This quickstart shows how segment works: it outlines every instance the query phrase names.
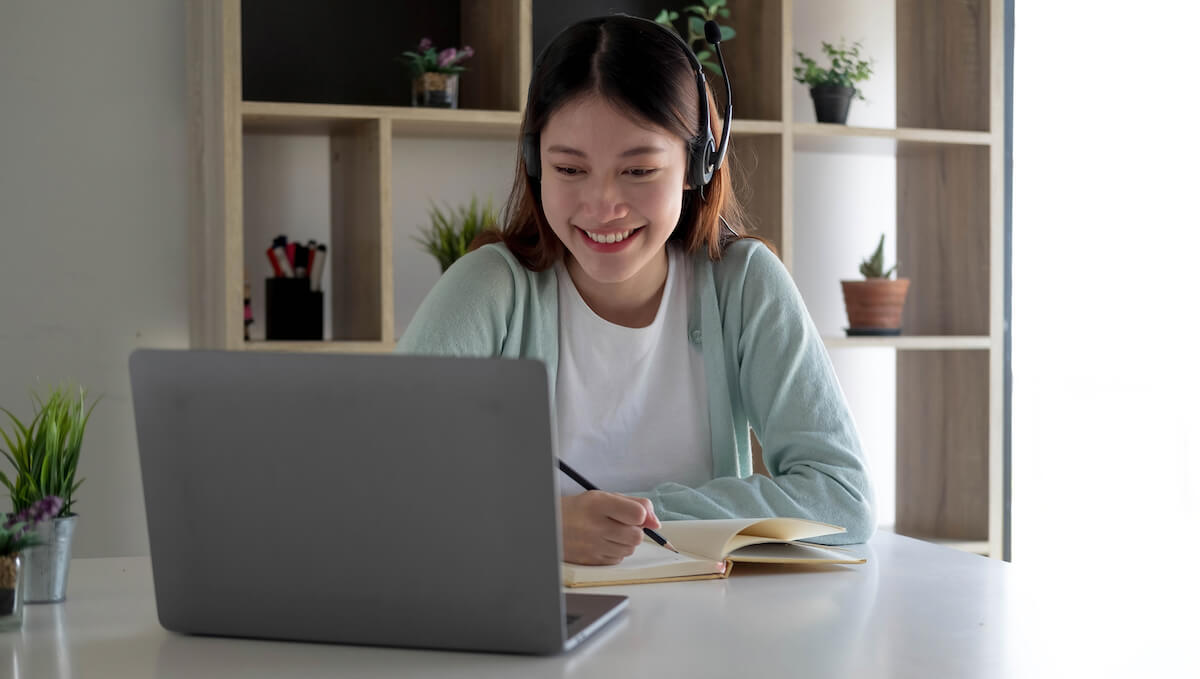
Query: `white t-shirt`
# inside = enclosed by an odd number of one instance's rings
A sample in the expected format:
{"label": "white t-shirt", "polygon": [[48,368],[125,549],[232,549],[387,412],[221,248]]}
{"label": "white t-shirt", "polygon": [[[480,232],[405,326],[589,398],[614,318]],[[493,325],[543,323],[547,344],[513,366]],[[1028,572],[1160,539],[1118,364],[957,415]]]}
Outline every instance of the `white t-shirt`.
{"label": "white t-shirt", "polygon": [[[581,297],[563,263],[557,263],[559,302],[559,361],[556,386],[556,423],[559,456],[600,489],[615,492],[646,491],[668,480],[695,487],[712,479],[712,462],[706,382],[701,348],[688,341],[688,303],[693,283],[691,269],[679,248],[668,246],[668,275],[655,320],[645,328],[630,328],[611,323],[598,316]],[[584,490],[564,474],[560,477],[562,494],[576,494]]]}

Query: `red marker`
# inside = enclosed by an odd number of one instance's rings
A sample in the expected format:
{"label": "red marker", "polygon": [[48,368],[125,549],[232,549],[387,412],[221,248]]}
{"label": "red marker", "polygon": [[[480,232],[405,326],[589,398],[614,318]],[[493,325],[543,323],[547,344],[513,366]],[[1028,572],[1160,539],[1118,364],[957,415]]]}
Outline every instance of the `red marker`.
{"label": "red marker", "polygon": [[274,270],[275,277],[283,277],[283,272],[276,258],[275,249],[270,247],[266,250],[266,254]]}

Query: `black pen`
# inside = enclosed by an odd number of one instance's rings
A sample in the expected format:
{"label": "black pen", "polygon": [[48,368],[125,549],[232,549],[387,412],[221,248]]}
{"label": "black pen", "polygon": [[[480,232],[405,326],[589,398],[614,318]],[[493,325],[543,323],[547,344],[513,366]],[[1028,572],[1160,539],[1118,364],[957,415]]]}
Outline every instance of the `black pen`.
{"label": "black pen", "polygon": [[[579,474],[563,461],[559,458],[558,463],[559,469],[587,490],[599,490],[596,486]],[[678,550],[659,534],[652,529],[643,527],[643,532],[654,541],[658,544],[678,554]]]}

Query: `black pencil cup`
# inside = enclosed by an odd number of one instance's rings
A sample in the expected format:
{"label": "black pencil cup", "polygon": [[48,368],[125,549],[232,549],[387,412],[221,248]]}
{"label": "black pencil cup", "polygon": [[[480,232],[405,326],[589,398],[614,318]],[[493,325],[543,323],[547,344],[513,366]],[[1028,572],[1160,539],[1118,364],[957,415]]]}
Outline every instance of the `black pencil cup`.
{"label": "black pencil cup", "polygon": [[294,278],[275,277],[266,279],[265,305],[266,309],[266,340],[323,340],[323,291],[311,291],[311,282],[309,278]]}

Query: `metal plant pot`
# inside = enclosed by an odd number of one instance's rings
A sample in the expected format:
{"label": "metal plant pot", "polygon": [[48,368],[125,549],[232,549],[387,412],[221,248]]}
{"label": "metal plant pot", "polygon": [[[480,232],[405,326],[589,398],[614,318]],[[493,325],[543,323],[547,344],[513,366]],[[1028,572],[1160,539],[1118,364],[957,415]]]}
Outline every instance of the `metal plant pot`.
{"label": "metal plant pot", "polygon": [[68,572],[71,556],[71,545],[77,519],[76,515],[39,523],[35,530],[42,544],[25,550],[24,579],[24,603],[57,603],[65,599]]}
{"label": "metal plant pot", "polygon": [[423,107],[448,108],[456,109],[458,105],[458,74],[427,72],[415,77],[412,84],[412,105]]}

